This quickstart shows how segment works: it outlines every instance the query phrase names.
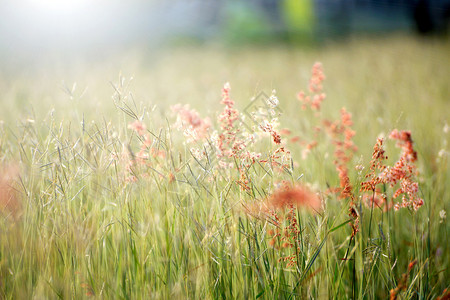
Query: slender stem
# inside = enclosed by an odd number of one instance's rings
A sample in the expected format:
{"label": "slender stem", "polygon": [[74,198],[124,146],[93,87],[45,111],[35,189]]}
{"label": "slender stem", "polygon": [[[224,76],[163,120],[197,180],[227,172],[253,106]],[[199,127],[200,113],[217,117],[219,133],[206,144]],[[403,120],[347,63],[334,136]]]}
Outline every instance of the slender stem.
{"label": "slender stem", "polygon": [[373,189],[372,201],[371,206],[370,216],[369,223],[369,230],[368,235],[370,241],[371,239],[371,227],[373,212],[374,203],[375,193],[375,189]]}

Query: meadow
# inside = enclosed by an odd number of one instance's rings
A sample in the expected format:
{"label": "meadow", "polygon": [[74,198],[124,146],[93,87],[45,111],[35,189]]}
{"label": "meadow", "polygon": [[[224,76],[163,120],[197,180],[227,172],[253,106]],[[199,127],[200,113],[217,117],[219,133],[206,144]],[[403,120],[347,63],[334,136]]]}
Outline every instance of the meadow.
{"label": "meadow", "polygon": [[155,53],[141,49],[88,60],[65,60],[6,66],[0,72],[0,299],[202,299],[449,299],[449,224],[446,216],[450,201],[449,145],[450,133],[450,40],[401,36],[350,39],[307,48],[275,44],[223,48],[218,45],[172,47]]}

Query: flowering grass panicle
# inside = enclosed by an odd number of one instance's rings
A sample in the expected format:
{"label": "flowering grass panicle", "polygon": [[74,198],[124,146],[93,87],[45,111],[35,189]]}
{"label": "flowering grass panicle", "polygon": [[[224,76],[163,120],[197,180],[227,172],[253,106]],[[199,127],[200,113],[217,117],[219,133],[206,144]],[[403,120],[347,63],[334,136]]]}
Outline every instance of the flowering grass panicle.
{"label": "flowering grass panicle", "polygon": [[413,147],[413,143],[410,131],[400,131],[395,129],[390,133],[389,138],[397,141],[396,146],[401,149],[401,156],[393,166],[384,166],[383,161],[388,158],[384,154],[383,143],[383,139],[378,139],[373,152],[371,164],[371,172],[365,177],[369,179],[361,184],[361,191],[370,191],[375,192],[376,186],[380,184],[387,184],[392,188],[399,186],[395,191],[392,197],[394,199],[402,196],[401,203],[397,202],[394,206],[395,211],[396,209],[409,207],[417,211],[423,204],[423,199],[418,196],[419,188],[418,184],[414,179],[416,172],[417,153]]}
{"label": "flowering grass panicle", "polygon": [[367,192],[362,195],[362,201],[364,205],[368,208],[376,207],[381,209],[385,212],[393,207],[392,202],[388,201],[387,196],[384,192],[383,194],[378,188],[374,192],[370,193]]}
{"label": "flowering grass panicle", "polygon": [[120,162],[124,162],[126,172],[124,176],[125,183],[137,182],[140,174],[144,177],[148,177],[150,169],[157,172],[157,168],[161,169],[162,165],[161,162],[167,157],[167,151],[152,141],[149,131],[147,133],[146,125],[140,121],[134,121],[128,125],[128,128],[134,131],[138,134],[139,150],[140,151],[134,152],[130,144],[128,147],[123,146],[123,150],[120,156],[115,155],[114,159]]}
{"label": "flowering grass panicle", "polygon": [[249,206],[245,206],[246,210],[249,214],[266,220],[277,227],[282,225],[283,219],[278,215],[283,215],[292,209],[305,209],[313,214],[321,211],[321,200],[319,196],[304,185],[298,184],[293,185],[283,180],[278,186],[278,187],[271,195],[260,202],[253,203]]}
{"label": "flowering grass panicle", "polygon": [[0,167],[0,213],[6,217],[11,216],[15,219],[20,216],[22,210],[22,206],[17,192],[13,187],[14,181],[18,178],[19,174],[19,170],[17,166],[13,165],[4,165]]}
{"label": "flowering grass panicle", "polygon": [[[282,171],[290,168],[292,159],[290,150],[286,148],[285,144],[282,140],[281,135],[282,129],[279,134],[276,128],[278,124],[276,119],[272,119],[270,122],[266,120],[261,123],[259,127],[262,132],[270,134],[272,141],[277,147],[276,149],[271,152],[267,159],[261,159],[260,162],[269,164],[271,168],[281,172]],[[291,132],[287,132],[284,129],[284,134],[288,134]]]}
{"label": "flowering grass panicle", "polygon": [[390,300],[395,300],[397,299],[400,292],[405,290],[408,286],[408,282],[409,276],[412,270],[417,263],[417,259],[408,264],[408,267],[407,272],[403,273],[396,287],[395,288],[390,290]]}
{"label": "flowering grass panicle", "polygon": [[270,207],[275,210],[280,209],[290,208],[292,206],[299,208],[306,208],[314,212],[318,212],[320,210],[321,204],[320,198],[314,193],[304,186],[299,184],[292,186],[286,185],[273,193],[269,198],[267,204]]}
{"label": "flowering grass panicle", "polygon": [[297,265],[298,257],[301,251],[300,246],[301,241],[300,238],[301,229],[298,220],[297,210],[301,209],[305,209],[313,213],[321,211],[321,201],[318,195],[304,186],[299,184],[292,186],[286,182],[282,182],[281,187],[272,194],[262,205],[267,210],[266,214],[269,218],[269,222],[277,228],[275,230],[271,229],[268,231],[269,241],[269,245],[283,252],[277,261],[286,263],[286,267],[293,267]]}
{"label": "flowering grass panicle", "polygon": [[450,290],[447,288],[445,288],[440,296],[437,297],[436,300],[449,300],[450,298]]}
{"label": "flowering grass panicle", "polygon": [[[318,135],[323,129],[323,122],[321,112],[320,112],[322,103],[325,99],[326,95],[323,91],[323,82],[326,77],[325,77],[322,65],[320,62],[316,62],[312,67],[310,81],[309,79],[308,93],[302,90],[297,95],[297,99],[300,101],[302,110],[310,109],[315,112],[314,117],[316,118],[319,125],[314,127],[314,135],[316,139]],[[306,160],[311,150],[315,148],[318,144],[317,140],[311,140],[309,141],[301,139],[299,136],[294,136],[289,140],[293,143],[299,142],[303,148],[302,153],[302,159]]]}
{"label": "flowering grass panicle", "polygon": [[188,104],[185,105],[177,104],[173,106],[172,105],[171,110],[177,114],[177,119],[175,123],[175,127],[180,130],[184,130],[184,133],[187,138],[187,142],[193,142],[201,140],[207,137],[211,126],[211,122],[209,118],[201,118],[199,114],[196,110],[190,108]]}
{"label": "flowering grass panicle", "polygon": [[[333,161],[339,178],[339,188],[332,188],[328,191],[338,192],[341,199],[350,199],[349,206],[349,215],[353,220],[350,224],[352,228],[352,237],[358,232],[359,224],[359,216],[356,207],[357,207],[353,191],[353,186],[350,181],[348,165],[357,149],[356,145],[354,144],[353,139],[355,132],[352,128],[353,125],[352,116],[344,107],[340,111],[340,119],[333,122],[322,117],[320,110],[323,101],[326,97],[326,93],[322,93],[325,77],[321,63],[315,63],[312,69],[312,74],[309,83],[309,96],[302,90],[296,96],[301,103],[303,111],[308,108],[316,112],[314,115],[318,122],[318,126],[314,127],[314,131],[316,135],[322,132],[326,132],[334,147],[334,154],[335,160]],[[302,151],[302,158],[306,159],[311,150],[317,146],[317,141],[314,140],[308,143],[304,141],[299,141],[305,147]]]}
{"label": "flowering grass panicle", "polygon": [[339,121],[332,122],[324,120],[324,125],[334,147],[335,148],[334,153],[335,160],[333,161],[340,180],[340,198],[349,198],[353,199],[352,185],[349,176],[349,169],[348,165],[357,149],[357,148],[352,139],[356,132],[351,128],[353,124],[351,113],[347,112],[345,108],[342,108],[340,112],[341,113],[341,117]]}
{"label": "flowering grass panicle", "polygon": [[146,131],[146,127],[145,124],[138,120],[135,120],[135,121],[129,124],[128,127],[130,129],[134,130],[137,134],[142,136],[145,135]]}
{"label": "flowering grass panicle", "polygon": [[224,109],[218,118],[221,130],[218,136],[217,142],[218,152],[217,154],[218,158],[224,157],[227,158],[238,158],[240,153],[246,146],[245,141],[240,138],[241,133],[241,129],[235,124],[239,119],[240,114],[238,110],[234,108],[234,101],[230,97],[230,92],[231,88],[229,83],[225,83],[225,84],[222,90],[222,98],[221,103],[225,105]]}
{"label": "flowering grass panicle", "polygon": [[417,153],[413,148],[413,143],[410,131],[400,131],[396,129],[395,129],[390,133],[389,138],[397,141],[397,147],[402,149],[403,152],[402,155],[407,161],[408,162],[415,162],[417,159]]}
{"label": "flowering grass panicle", "polygon": [[277,145],[281,144],[281,135],[277,132],[275,128],[277,125],[276,120],[272,120],[270,121],[264,120],[259,126],[259,127],[263,133],[264,132],[269,133],[272,138],[274,143]]}
{"label": "flowering grass panicle", "polygon": [[384,165],[384,161],[388,158],[385,154],[385,151],[383,147],[384,139],[382,138],[378,138],[373,150],[372,157],[370,164],[370,172],[364,177],[368,180],[361,183],[361,191],[370,191],[374,192],[378,184],[383,182],[381,178],[377,174],[381,172],[387,167]]}
{"label": "flowering grass panicle", "polygon": [[340,120],[334,122],[324,121],[325,128],[334,146],[334,155],[335,159],[333,162],[338,173],[339,181],[339,191],[341,199],[350,199],[348,213],[352,220],[350,224],[352,228],[352,232],[351,236],[354,237],[359,230],[359,223],[360,221],[355,198],[353,191],[353,186],[350,181],[348,164],[350,163],[354,155],[358,149],[354,143],[353,138],[355,131],[351,129],[353,125],[352,116],[344,107],[340,111]]}
{"label": "flowering grass panicle", "polygon": [[240,186],[242,190],[249,191],[251,180],[248,174],[248,169],[260,159],[261,153],[250,151],[248,146],[254,142],[254,135],[246,131],[244,126],[239,126],[242,124],[239,111],[234,107],[235,103],[230,96],[230,92],[231,88],[229,83],[225,83],[222,92],[222,97],[221,104],[225,105],[222,112],[218,117],[218,121],[220,128],[218,132],[214,134],[213,142],[216,149],[216,156],[218,160],[217,166],[221,168],[230,169],[236,166],[240,177],[235,182]]}
{"label": "flowering grass panicle", "polygon": [[298,100],[302,103],[302,109],[304,110],[309,107],[313,110],[320,111],[322,102],[326,98],[326,94],[322,92],[323,88],[322,84],[326,77],[325,76],[323,70],[322,63],[316,62],[312,68],[312,73],[311,77],[309,81],[309,94],[307,95],[304,91],[300,91],[297,95]]}

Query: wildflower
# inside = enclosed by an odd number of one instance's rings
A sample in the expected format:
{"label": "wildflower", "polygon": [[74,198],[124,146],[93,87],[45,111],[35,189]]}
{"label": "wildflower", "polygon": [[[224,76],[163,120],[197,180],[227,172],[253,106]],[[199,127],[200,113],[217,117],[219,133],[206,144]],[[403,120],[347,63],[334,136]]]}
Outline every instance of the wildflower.
{"label": "wildflower", "polygon": [[352,140],[355,133],[351,128],[353,124],[351,115],[345,108],[341,108],[341,119],[335,122],[331,122],[326,120],[323,122],[328,134],[332,139],[335,149],[334,153],[335,159],[334,163],[340,180],[341,198],[353,198],[352,187],[348,174],[348,169],[347,164],[352,158],[357,149]]}
{"label": "wildflower", "polygon": [[310,150],[314,148],[318,145],[318,142],[317,141],[313,141],[308,144],[306,146],[307,149]]}
{"label": "wildflower", "polygon": [[22,208],[17,192],[13,187],[13,183],[15,179],[19,176],[19,171],[17,166],[11,165],[9,166],[0,166],[0,213],[4,213],[6,217],[6,215],[10,215],[14,218],[16,218],[20,215]]}
{"label": "wildflower", "polygon": [[304,91],[300,91],[297,95],[298,100],[302,101],[303,102],[305,98],[305,94]]}
{"label": "wildflower", "polygon": [[184,105],[178,104],[171,107],[172,111],[177,114],[177,120],[175,125],[179,130],[184,128],[184,133],[188,138],[188,142],[197,141],[207,137],[210,126],[211,128],[211,123],[209,118],[202,119],[197,111],[193,109],[190,109],[189,105]]}
{"label": "wildflower", "polygon": [[262,131],[265,132],[269,133],[272,137],[275,144],[281,144],[281,137],[279,133],[275,130],[276,125],[277,127],[276,119],[272,119],[270,122],[266,120],[263,121],[259,126]]}
{"label": "wildflower", "polygon": [[300,252],[299,244],[301,243],[300,236],[301,231],[297,215],[297,208],[301,207],[305,207],[315,211],[319,211],[321,203],[319,197],[304,186],[300,185],[290,186],[289,182],[283,181],[276,184],[277,190],[267,199],[247,211],[254,216],[262,217],[272,225],[276,227],[276,230],[270,228],[267,232],[269,239],[268,245],[277,249],[284,249],[283,254],[278,261],[285,263],[287,268],[297,266],[298,256]]}
{"label": "wildflower", "polygon": [[277,191],[269,198],[269,206],[270,206],[276,209],[288,208],[292,205],[298,207],[305,207],[310,209],[314,211],[319,211],[321,204],[321,202],[318,196],[305,187],[300,185],[295,185],[297,186],[284,188]]}
{"label": "wildflower", "polygon": [[145,134],[146,128],[145,124],[138,120],[137,120],[127,126],[129,127],[128,128],[133,130],[137,133],[142,136]]}
{"label": "wildflower", "polygon": [[403,152],[403,156],[405,157],[408,162],[415,162],[417,159],[417,153],[413,148],[413,142],[411,136],[411,132],[409,131],[399,131],[396,129],[394,129],[389,136],[390,139],[393,139],[398,141],[397,143],[397,147],[402,148]]}
{"label": "wildflower", "polygon": [[413,260],[415,261],[410,262],[408,266],[408,272],[410,272],[417,263],[417,260]]}
{"label": "wildflower", "polygon": [[[352,227],[352,238],[358,230],[359,218],[353,193],[353,188],[350,181],[348,167],[347,165],[351,160],[357,148],[352,139],[356,132],[350,128],[353,126],[352,115],[343,107],[340,112],[341,113],[340,120],[333,122],[323,119],[319,119],[323,128],[325,128],[335,147],[334,155],[335,157],[334,164],[339,177],[339,189],[334,189],[340,192],[340,198],[349,198],[349,215],[353,218]],[[302,105],[302,109],[309,107],[316,112],[315,116],[319,118],[321,116],[320,111],[322,103],[326,97],[326,94],[322,92],[323,88],[322,84],[325,79],[321,63],[315,63],[312,69],[312,74],[309,83],[309,96],[302,91],[297,94],[298,99]],[[305,159],[313,147],[315,147],[315,142],[306,145],[306,147],[302,152],[302,158]],[[318,126],[314,128],[316,136],[323,130]]]}
{"label": "wildflower", "polygon": [[282,135],[290,135],[291,133],[292,132],[288,129],[286,128],[282,128],[284,129],[281,129],[279,133]]}
{"label": "wildflower", "polygon": [[396,198],[403,194],[401,204],[397,203],[394,207],[397,211],[401,207],[411,207],[416,210],[423,205],[423,200],[418,197],[418,183],[412,180],[416,166],[413,164],[417,159],[417,154],[413,148],[413,143],[410,131],[399,131],[395,129],[390,133],[390,138],[397,140],[397,147],[401,148],[402,152],[399,160],[396,162],[392,168],[386,168],[382,174],[380,175],[381,179],[390,184],[392,188],[398,181],[400,184],[400,188],[395,192],[393,197]]}
{"label": "wildflower", "polygon": [[372,193],[364,193],[362,197],[362,201],[366,207],[370,208],[374,207],[378,207],[384,211],[391,209],[392,205],[392,203],[388,203],[386,195],[378,190]]}
{"label": "wildflower", "polygon": [[435,299],[440,300],[446,300],[450,299],[450,290],[449,290],[446,288],[445,288],[442,293],[442,294]]}
{"label": "wildflower", "polygon": [[398,161],[391,167],[383,165],[383,160],[387,159],[383,147],[383,139],[379,138],[375,146],[370,167],[371,172],[365,177],[369,179],[361,184],[361,191],[375,191],[376,186],[381,183],[388,184],[392,187],[399,185],[393,195],[394,199],[402,196],[402,202],[394,204],[394,209],[397,210],[403,207],[410,207],[417,211],[423,204],[423,200],[418,195],[419,190],[418,183],[413,180],[416,167],[413,163],[417,161],[417,153],[413,148],[413,143],[410,131],[401,131],[394,129],[389,136],[392,139],[397,140],[396,146],[402,149],[401,155]]}
{"label": "wildflower", "polygon": [[218,118],[220,126],[220,131],[214,134],[212,141],[216,150],[216,156],[218,159],[218,166],[221,168],[233,168],[237,163],[237,169],[239,173],[239,179],[235,181],[244,191],[250,191],[251,181],[247,170],[261,157],[261,153],[253,152],[247,150],[248,145],[254,141],[255,135],[247,132],[242,126],[239,118],[240,114],[238,110],[234,108],[234,102],[230,97],[230,91],[231,89],[229,83],[226,83],[222,90],[222,98],[221,103],[225,105],[224,109]]}
{"label": "wildflower", "polygon": [[409,275],[414,266],[417,264],[417,260],[413,260],[415,261],[410,262],[408,266],[407,272],[404,273],[398,283],[396,288],[390,290],[390,300],[396,300],[398,296],[398,295],[402,290],[406,290],[407,286],[407,282],[409,277]]}
{"label": "wildflower", "polygon": [[238,135],[239,129],[235,127],[234,123],[238,120],[239,116],[239,112],[234,108],[234,101],[230,97],[230,84],[226,83],[222,90],[222,98],[221,103],[225,105],[223,112],[220,114],[218,119],[221,127],[221,132],[218,137],[217,143],[218,149],[218,158],[223,157],[238,157],[238,152],[244,148],[243,142],[239,139]]}
{"label": "wildflower", "polygon": [[311,108],[315,110],[320,110],[321,106],[321,104],[326,97],[326,94],[324,93],[320,93],[322,94],[317,94],[313,96],[313,99],[311,103]]}
{"label": "wildflower", "polygon": [[364,177],[371,179],[361,183],[361,191],[375,191],[376,185],[383,181],[378,177],[377,171],[382,171],[386,168],[383,164],[383,160],[387,159],[387,156],[385,156],[385,151],[383,147],[383,138],[378,138],[373,150],[371,163],[370,164],[370,173]]}
{"label": "wildflower", "polygon": [[308,106],[313,110],[320,111],[321,104],[326,97],[326,94],[321,92],[323,88],[321,83],[325,80],[325,76],[323,72],[322,63],[316,62],[312,68],[312,73],[311,77],[309,81],[309,89],[310,95],[306,95],[304,91],[300,91],[297,95],[298,100],[302,103],[302,109],[305,110]]}
{"label": "wildflower", "polygon": [[291,159],[292,159],[290,151],[283,146],[281,146],[271,153],[267,159],[260,160],[261,163],[269,163],[270,161],[270,166],[280,171],[290,168]]}
{"label": "wildflower", "polygon": [[300,142],[300,137],[299,136],[295,136],[293,137],[289,140],[293,143]]}
{"label": "wildflower", "polygon": [[171,183],[176,179],[174,174],[171,172],[168,174],[168,182]]}
{"label": "wildflower", "polygon": [[316,93],[321,91],[322,89],[322,82],[324,81],[325,77],[325,76],[323,72],[322,64],[319,62],[317,62],[313,65],[312,70],[312,75],[309,84],[309,88],[310,92],[312,92]]}
{"label": "wildflower", "polygon": [[278,106],[279,102],[278,98],[276,96],[276,90],[273,90],[271,96],[268,98],[267,103],[269,106],[269,107],[273,109],[274,108],[277,106]]}

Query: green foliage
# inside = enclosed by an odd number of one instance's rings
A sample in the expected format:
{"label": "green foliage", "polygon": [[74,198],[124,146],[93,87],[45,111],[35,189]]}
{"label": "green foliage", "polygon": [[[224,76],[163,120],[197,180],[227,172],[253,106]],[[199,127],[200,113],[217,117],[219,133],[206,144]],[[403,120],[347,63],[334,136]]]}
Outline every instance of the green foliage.
{"label": "green foliage", "polygon": [[224,19],[223,27],[225,39],[232,43],[264,41],[272,32],[270,21],[259,8],[244,1],[228,1],[226,7],[225,12],[226,16]]}
{"label": "green foliage", "polygon": [[314,8],[313,1],[307,0],[298,1],[294,0],[285,0],[283,2],[282,9],[283,15],[291,40],[299,42],[310,42],[314,40],[315,27]]}

